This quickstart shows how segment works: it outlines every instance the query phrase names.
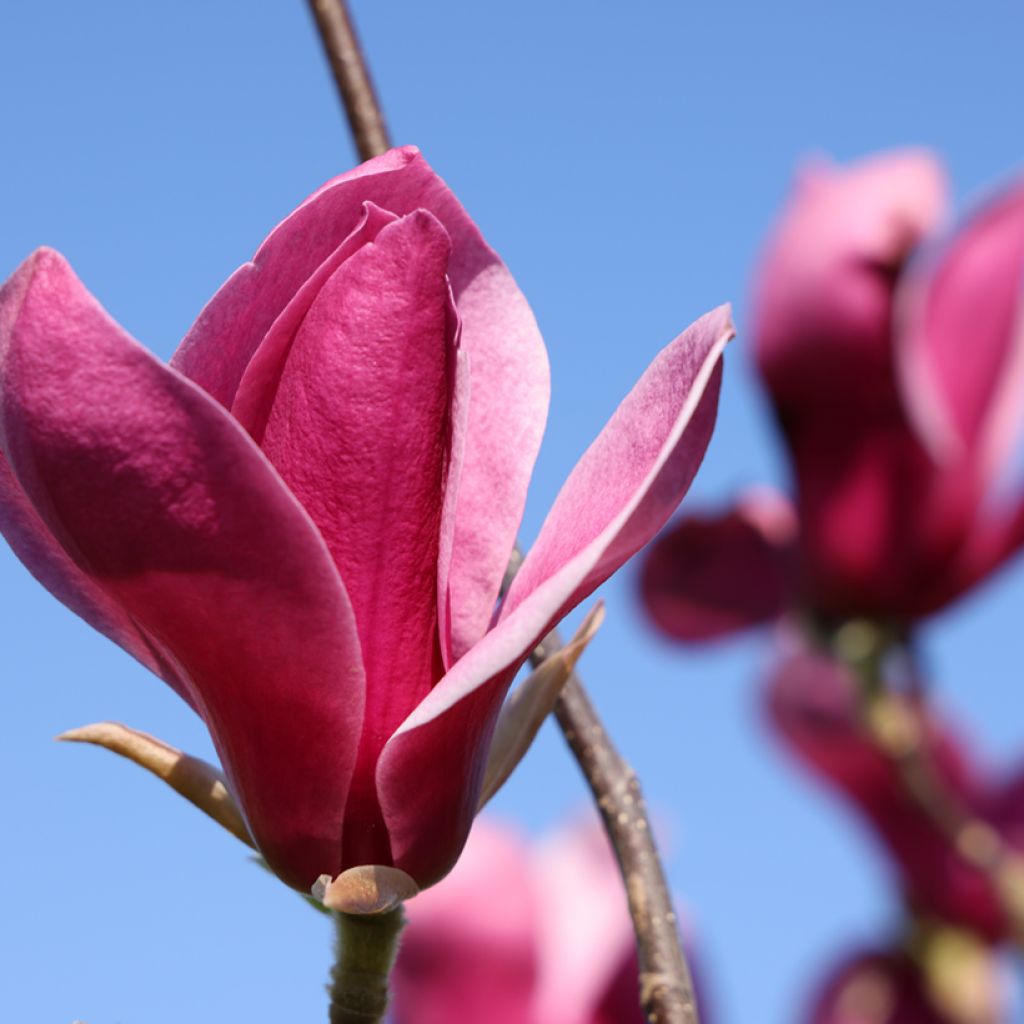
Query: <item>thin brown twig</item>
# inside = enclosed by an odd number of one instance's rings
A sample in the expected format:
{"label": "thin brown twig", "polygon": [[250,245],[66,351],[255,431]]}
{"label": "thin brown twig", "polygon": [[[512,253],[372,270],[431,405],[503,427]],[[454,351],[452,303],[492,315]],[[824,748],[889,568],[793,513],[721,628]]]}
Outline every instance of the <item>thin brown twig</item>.
{"label": "thin brown twig", "polygon": [[[620,867],[636,936],[639,966],[640,1000],[646,1019],[653,1024],[700,1024],[692,980],[682,947],[676,917],[637,776],[613,745],[575,672],[570,677],[556,705],[555,716],[593,794]],[[386,150],[390,145],[385,124],[344,0],[310,0],[360,155],[365,160]],[[530,656],[535,666],[563,645],[556,631],[552,631]],[[508,585],[522,557],[516,549],[505,580]]]}
{"label": "thin brown twig", "polygon": [[308,0],[345,109],[347,118],[360,159],[365,161],[386,151],[391,147],[387,128],[358,39],[344,0]]}

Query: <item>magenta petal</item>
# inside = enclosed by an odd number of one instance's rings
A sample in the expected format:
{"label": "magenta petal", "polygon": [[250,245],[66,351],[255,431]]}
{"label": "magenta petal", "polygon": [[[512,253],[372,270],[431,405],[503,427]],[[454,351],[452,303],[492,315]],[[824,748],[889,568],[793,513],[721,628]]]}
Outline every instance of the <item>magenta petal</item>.
{"label": "magenta petal", "polygon": [[363,217],[355,229],[317,269],[298,291],[274,322],[247,365],[231,405],[232,414],[242,424],[258,443],[262,442],[266,425],[295,336],[304,318],[324,286],[339,267],[363,246],[374,240],[383,228],[397,219],[396,215],[384,211],[370,203],[365,203]]}
{"label": "magenta petal", "polygon": [[463,845],[476,808],[490,741],[500,706],[518,668],[551,624],[601,582],[659,529],[685,492],[703,454],[713,423],[720,373],[720,354],[733,329],[726,306],[704,316],[659,355],[572,473],[510,591],[499,624],[457,662],[387,743],[377,768],[378,791],[395,863],[425,886],[449,871]]}
{"label": "magenta petal", "polygon": [[431,688],[439,674],[437,579],[441,517],[451,440],[450,418],[457,326],[446,275],[450,246],[447,232],[431,214],[419,210],[387,226],[335,271],[309,310],[290,350],[266,427],[262,448],[320,529],[344,581],[358,625],[367,682],[364,733],[346,820],[346,863],[387,863],[386,844],[359,852],[348,851],[348,844],[384,838],[377,817],[373,770],[382,745]]}
{"label": "magenta petal", "polygon": [[953,1020],[932,1003],[928,991],[928,982],[920,967],[911,956],[898,948],[894,950],[864,951],[844,959],[840,965],[833,968],[815,999],[809,1013],[803,1018],[810,1024],[953,1024]]}
{"label": "magenta petal", "polygon": [[945,179],[939,161],[925,151],[908,150],[882,154],[842,168],[820,163],[805,169],[758,263],[754,306],[755,354],[774,401],[785,417],[809,415],[808,406],[824,417],[834,413],[837,401],[854,408],[891,390],[891,328],[894,279],[911,251],[935,226],[945,207]]}
{"label": "magenta petal", "polygon": [[389,180],[415,157],[407,150],[393,150],[332,180],[312,195],[270,233],[251,261],[241,266],[210,300],[172,358],[171,365],[195,382],[227,408],[231,406],[246,367],[273,323],[305,283],[355,229],[362,218],[364,202],[389,191]]}
{"label": "magenta petal", "polygon": [[[38,581],[61,602],[163,679],[187,702],[195,708],[195,703],[186,683],[182,681],[166,658],[118,603],[109,596],[100,585],[79,568],[60,545],[35,510],[0,452],[0,534],[6,539],[14,553]],[[8,296],[0,293],[0,306]],[[7,333],[0,326],[0,337]]]}
{"label": "magenta petal", "polygon": [[682,499],[702,459],[713,428],[721,376],[721,354],[734,332],[728,306],[722,306],[702,317],[660,353],[573,470],[557,498],[507,595],[501,614],[504,620],[529,598],[548,612],[538,623],[538,636],[590,593],[657,533]]}
{"label": "magenta petal", "polygon": [[655,623],[668,635],[687,641],[702,641],[727,636],[740,630],[775,619],[795,602],[797,521],[794,511],[785,496],[767,490],[751,493],[733,509],[722,515],[690,515],[682,517],[648,549],[641,576],[641,593],[646,609]]}
{"label": "magenta petal", "polygon": [[1024,374],[1024,181],[1018,181],[985,207],[952,236],[946,246],[923,272],[909,278],[905,300],[906,323],[898,352],[907,400],[933,449],[942,456],[953,456],[967,452],[983,465],[983,474],[998,469],[1013,448],[1023,408],[1020,397]]}
{"label": "magenta petal", "polygon": [[358,641],[347,597],[319,534],[275,472],[237,424],[201,390],[151,357],[107,316],[56,252],[40,251],[20,272],[20,303],[6,318],[0,344],[3,454],[36,512],[77,567],[145,634],[184,681],[209,728],[253,834],[272,867],[290,884],[305,890],[319,874],[339,871],[342,815],[362,719],[363,679]]}
{"label": "magenta petal", "polygon": [[208,304],[171,362],[229,408],[246,367],[275,320],[305,283],[355,229],[367,201],[400,216],[424,208],[439,218],[451,237],[453,248],[449,272],[471,366],[471,404],[450,578],[453,643],[457,657],[478,639],[488,626],[522,514],[529,479],[543,432],[549,391],[547,355],[530,308],[508,271],[449,189],[413,147],[393,150],[325,184],[273,231],[250,262],[239,269]]}

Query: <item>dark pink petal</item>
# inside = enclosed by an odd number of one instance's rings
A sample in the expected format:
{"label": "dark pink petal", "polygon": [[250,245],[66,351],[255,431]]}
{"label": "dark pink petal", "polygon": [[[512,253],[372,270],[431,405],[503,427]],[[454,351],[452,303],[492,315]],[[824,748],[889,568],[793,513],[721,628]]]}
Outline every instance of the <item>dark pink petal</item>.
{"label": "dark pink petal", "polygon": [[572,473],[507,596],[500,623],[456,663],[388,742],[379,763],[377,776],[381,807],[391,840],[394,863],[425,886],[443,875],[457,858],[476,809],[491,736],[502,701],[520,665],[549,627],[611,574],[662,526],[685,492],[705,450],[714,421],[722,350],[733,331],[727,307],[720,307],[697,322],[658,356]]}
{"label": "dark pink petal", "polygon": [[246,367],[231,405],[231,412],[257,442],[261,443],[286,363],[299,328],[320,292],[342,264],[366,244],[373,241],[384,227],[399,218],[367,202],[364,206],[362,219],[354,230],[316,270],[297,292],[272,325]]}
{"label": "dark pink petal", "polygon": [[984,476],[999,468],[1012,451],[1023,408],[1020,398],[1024,373],[1024,181],[1017,181],[966,223],[922,271],[908,279],[905,300],[906,315],[898,351],[908,405],[914,411],[932,447],[943,459],[968,455],[985,466]]}
{"label": "dark pink petal", "polygon": [[3,455],[37,514],[69,558],[148,639],[182,681],[208,725],[233,788],[263,854],[286,882],[305,890],[319,874],[339,872],[342,814],[362,722],[363,674],[352,609],[322,540],[306,514],[238,425],[198,387],[161,364],[119,328],[89,295],[58,254],[43,250],[19,271],[17,309],[9,311],[0,341]]}
{"label": "dark pink petal", "polygon": [[424,208],[441,220],[453,241],[449,272],[471,367],[471,402],[450,579],[453,645],[458,657],[487,629],[520,521],[528,483],[546,419],[549,386],[547,358],[532,312],[508,271],[445,184],[413,147],[393,150],[325,184],[272,232],[251,262],[240,268],[208,304],[171,363],[229,407],[246,367],[274,322],[304,284],[356,228],[368,202],[399,216]]}
{"label": "dark pink petal", "polygon": [[346,864],[389,863],[386,838],[377,810],[373,771],[383,744],[424,697],[442,672],[438,642],[437,583],[441,515],[451,442],[451,411],[457,326],[446,275],[451,242],[445,230],[433,215],[420,210],[386,226],[336,270],[322,287],[299,329],[284,367],[263,437],[263,450],[316,523],[329,548],[350,596],[358,628],[367,683],[363,738],[346,816]]}
{"label": "dark pink petal", "polygon": [[[61,602],[163,679],[188,703],[195,706],[187,686],[158,650],[119,605],[106,594],[102,588],[73,562],[38,515],[0,452],[0,532],[16,555],[37,580]],[[8,290],[0,292],[0,308],[12,297]],[[0,325],[0,338],[7,334],[6,329]]]}
{"label": "dark pink petal", "polygon": [[804,1019],[810,1024],[956,1024],[955,1019],[944,1014],[929,998],[926,980],[919,967],[910,956],[900,952],[871,951],[859,953],[847,959],[831,973]]}
{"label": "dark pink petal", "polygon": [[408,921],[392,978],[393,996],[392,1013],[395,1024],[485,1024],[540,1024],[532,1011],[538,971],[537,928],[543,908],[538,905],[525,841],[511,830],[482,820],[477,823],[455,870],[440,884],[416,897],[407,906]]}
{"label": "dark pink petal", "polygon": [[722,515],[686,515],[676,521],[648,550],[642,567],[641,592],[645,606],[654,623],[670,636],[694,642],[720,638],[748,627],[772,621],[795,602],[797,520],[787,498],[765,489],[748,495],[732,510]]}
{"label": "dark pink petal", "polygon": [[865,615],[884,618],[909,619],[928,613],[950,598],[948,576],[954,571],[966,539],[971,538],[983,491],[969,462],[938,468],[898,409],[885,416],[875,409],[871,419],[862,411],[837,409],[830,419],[791,438],[790,448],[797,479],[804,586],[817,610],[837,616]]}
{"label": "dark pink petal", "polygon": [[868,406],[893,390],[891,359],[892,300],[896,276],[910,251],[934,228],[945,206],[944,176],[936,159],[926,152],[910,150],[882,154],[841,169],[822,163],[805,170],[759,261],[754,291],[755,351],[759,366],[783,419],[829,413],[838,401],[848,405]]}
{"label": "dark pink petal", "polygon": [[549,610],[539,634],[587,596],[655,535],[682,500],[702,459],[713,427],[721,376],[721,353],[734,332],[728,306],[722,306],[701,318],[660,353],[573,470],[557,498],[506,597],[501,614],[506,619],[529,599]]}

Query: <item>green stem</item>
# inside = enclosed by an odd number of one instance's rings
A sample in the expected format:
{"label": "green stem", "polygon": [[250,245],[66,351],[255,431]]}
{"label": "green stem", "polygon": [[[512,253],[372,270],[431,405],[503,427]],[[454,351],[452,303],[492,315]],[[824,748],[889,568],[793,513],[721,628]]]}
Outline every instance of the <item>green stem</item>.
{"label": "green stem", "polygon": [[377,1024],[384,1019],[389,997],[389,974],[397,953],[400,935],[405,923],[404,910],[400,906],[391,911],[372,915],[333,914],[337,929],[336,962],[331,972],[329,1024]]}

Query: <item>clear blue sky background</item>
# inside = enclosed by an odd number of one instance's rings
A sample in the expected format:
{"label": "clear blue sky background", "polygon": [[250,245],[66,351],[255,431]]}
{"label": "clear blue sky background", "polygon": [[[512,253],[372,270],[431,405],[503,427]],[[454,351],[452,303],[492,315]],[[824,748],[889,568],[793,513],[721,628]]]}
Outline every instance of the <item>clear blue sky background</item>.
{"label": "clear blue sky background", "polygon": [[[745,317],[749,268],[801,154],[819,150],[844,158],[911,141],[943,152],[961,200],[1020,165],[1024,83],[1022,10],[1012,2],[652,3],[377,0],[354,5],[396,141],[420,144],[510,265],[534,307],[552,355],[553,407],[523,532],[531,537],[569,468],[655,352],[704,309],[732,298],[742,333],[730,352],[718,431],[689,503],[724,502],[749,481],[785,482],[785,469],[750,368]],[[148,777],[104,752],[52,743],[61,729],[105,718],[120,719],[200,754],[211,749],[201,726],[171,692],[44,594],[5,549],[0,553],[0,801],[4,821],[0,857],[0,1018],[22,1024],[323,1020],[329,927],[290,892],[247,862],[242,847]],[[0,33],[0,277],[42,242],[59,248],[117,320],[166,358],[208,297],[276,222],[317,185],[355,160],[305,3],[89,3],[9,4]],[[888,874],[855,822],[790,763],[761,726],[758,684],[769,659],[767,635],[697,655],[659,641],[643,624],[634,602],[635,573],[627,571],[605,589],[609,620],[583,666],[588,684],[672,833],[671,880],[690,911],[718,1024],[795,1023],[818,973],[853,944],[883,938],[894,916]],[[1021,564],[928,627],[926,638],[940,692],[996,765],[1014,760],[1024,744],[1020,659]],[[583,800],[583,788],[558,736],[549,729],[495,807],[539,832]]]}

